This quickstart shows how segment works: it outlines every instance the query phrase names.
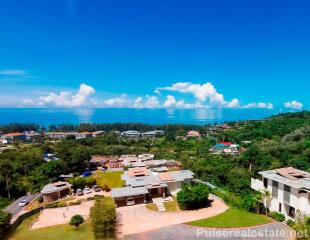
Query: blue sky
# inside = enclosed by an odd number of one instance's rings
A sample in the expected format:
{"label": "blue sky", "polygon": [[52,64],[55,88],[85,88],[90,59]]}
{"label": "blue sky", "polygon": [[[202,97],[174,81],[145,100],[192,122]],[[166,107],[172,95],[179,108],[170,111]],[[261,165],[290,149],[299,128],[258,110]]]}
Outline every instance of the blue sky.
{"label": "blue sky", "polygon": [[141,1],[137,0],[117,1],[56,0],[52,1],[29,0],[25,1],[0,1],[0,82],[1,86],[0,99],[0,107],[91,107],[202,108],[206,107],[245,108],[270,108],[309,109],[310,65],[310,28],[309,1],[246,0],[156,1]]}

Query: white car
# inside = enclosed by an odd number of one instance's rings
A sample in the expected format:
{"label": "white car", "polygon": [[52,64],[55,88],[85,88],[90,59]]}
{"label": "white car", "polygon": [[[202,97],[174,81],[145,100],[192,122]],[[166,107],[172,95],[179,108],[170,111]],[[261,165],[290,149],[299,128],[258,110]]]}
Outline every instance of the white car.
{"label": "white car", "polygon": [[23,207],[27,205],[29,203],[28,200],[23,200],[19,202],[18,205],[19,207]]}
{"label": "white car", "polygon": [[88,194],[92,193],[91,189],[89,188],[84,188],[83,192],[85,193],[83,194]]}

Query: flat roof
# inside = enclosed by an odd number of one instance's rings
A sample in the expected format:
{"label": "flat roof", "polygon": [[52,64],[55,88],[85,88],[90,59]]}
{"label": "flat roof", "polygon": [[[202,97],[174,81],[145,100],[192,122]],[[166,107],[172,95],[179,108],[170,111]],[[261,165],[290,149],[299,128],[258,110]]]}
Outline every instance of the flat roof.
{"label": "flat roof", "polygon": [[130,187],[124,187],[120,188],[112,188],[111,191],[111,196],[114,198],[127,197],[140,195],[144,194],[148,194],[148,190],[144,187],[138,187],[134,188]]}

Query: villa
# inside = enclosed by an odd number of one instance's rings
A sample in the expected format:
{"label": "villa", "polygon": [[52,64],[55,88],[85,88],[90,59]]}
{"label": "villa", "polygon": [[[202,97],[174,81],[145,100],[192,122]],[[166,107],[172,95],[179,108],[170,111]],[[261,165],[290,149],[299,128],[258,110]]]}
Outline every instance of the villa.
{"label": "villa", "polygon": [[187,134],[187,138],[199,138],[201,136],[199,132],[197,131],[189,131]]}
{"label": "villa", "polygon": [[152,130],[154,131],[150,131],[142,133],[142,137],[153,138],[155,138],[157,136],[163,136],[165,132],[162,130]]}
{"label": "villa", "polygon": [[213,154],[240,154],[239,147],[239,145],[238,144],[234,144],[230,142],[220,142],[216,144],[211,148],[210,148],[209,152]]}
{"label": "villa", "polygon": [[284,214],[286,218],[295,218],[297,210],[304,214],[310,215],[310,173],[296,169],[292,167],[286,167],[288,168],[283,168],[272,170],[263,171],[258,173],[263,178],[259,179],[251,179],[251,188],[258,191],[268,190],[271,194],[271,198],[269,200],[265,200],[264,205],[272,211],[276,211]]}
{"label": "villa", "polygon": [[25,141],[26,139],[26,134],[17,132],[13,132],[15,133],[9,133],[5,134],[1,137],[2,139],[2,143],[9,143],[17,141]]}
{"label": "villa", "polygon": [[81,132],[76,134],[76,139],[79,139],[92,138],[93,136],[94,135],[90,132]]}
{"label": "villa", "polygon": [[139,138],[141,135],[141,133],[135,130],[127,130],[129,131],[125,131],[121,133],[121,137],[130,138]]}
{"label": "villa", "polygon": [[122,175],[121,179],[125,181],[125,188],[115,188],[111,190],[111,195],[115,200],[117,206],[121,206],[125,204],[127,199],[132,198],[136,200],[136,203],[146,202],[154,197],[161,197],[165,198],[169,194],[176,195],[177,192],[180,191],[182,183],[190,183],[193,178],[194,180],[194,173],[188,170],[184,170],[168,172],[156,172],[149,169],[145,167],[138,167],[134,168],[131,168]]}
{"label": "villa", "polygon": [[45,203],[55,201],[59,199],[67,196],[70,195],[71,188],[71,184],[70,184],[67,182],[56,182],[54,183],[48,184],[42,188],[41,193],[43,196],[43,200]]}

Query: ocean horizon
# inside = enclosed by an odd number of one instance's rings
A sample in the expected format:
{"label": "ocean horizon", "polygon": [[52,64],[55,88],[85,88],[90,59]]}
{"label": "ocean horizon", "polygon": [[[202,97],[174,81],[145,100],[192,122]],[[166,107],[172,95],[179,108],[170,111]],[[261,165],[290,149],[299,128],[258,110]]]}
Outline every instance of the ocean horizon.
{"label": "ocean horizon", "polygon": [[78,109],[68,108],[0,108],[0,124],[19,123],[34,123],[43,126],[48,126],[52,124],[74,124],[74,125],[82,123],[141,123],[158,125],[169,124],[193,124],[197,125],[218,124],[231,121],[252,120],[258,120],[272,116],[280,113],[279,111],[267,109],[147,109],[125,108],[82,108]]}

